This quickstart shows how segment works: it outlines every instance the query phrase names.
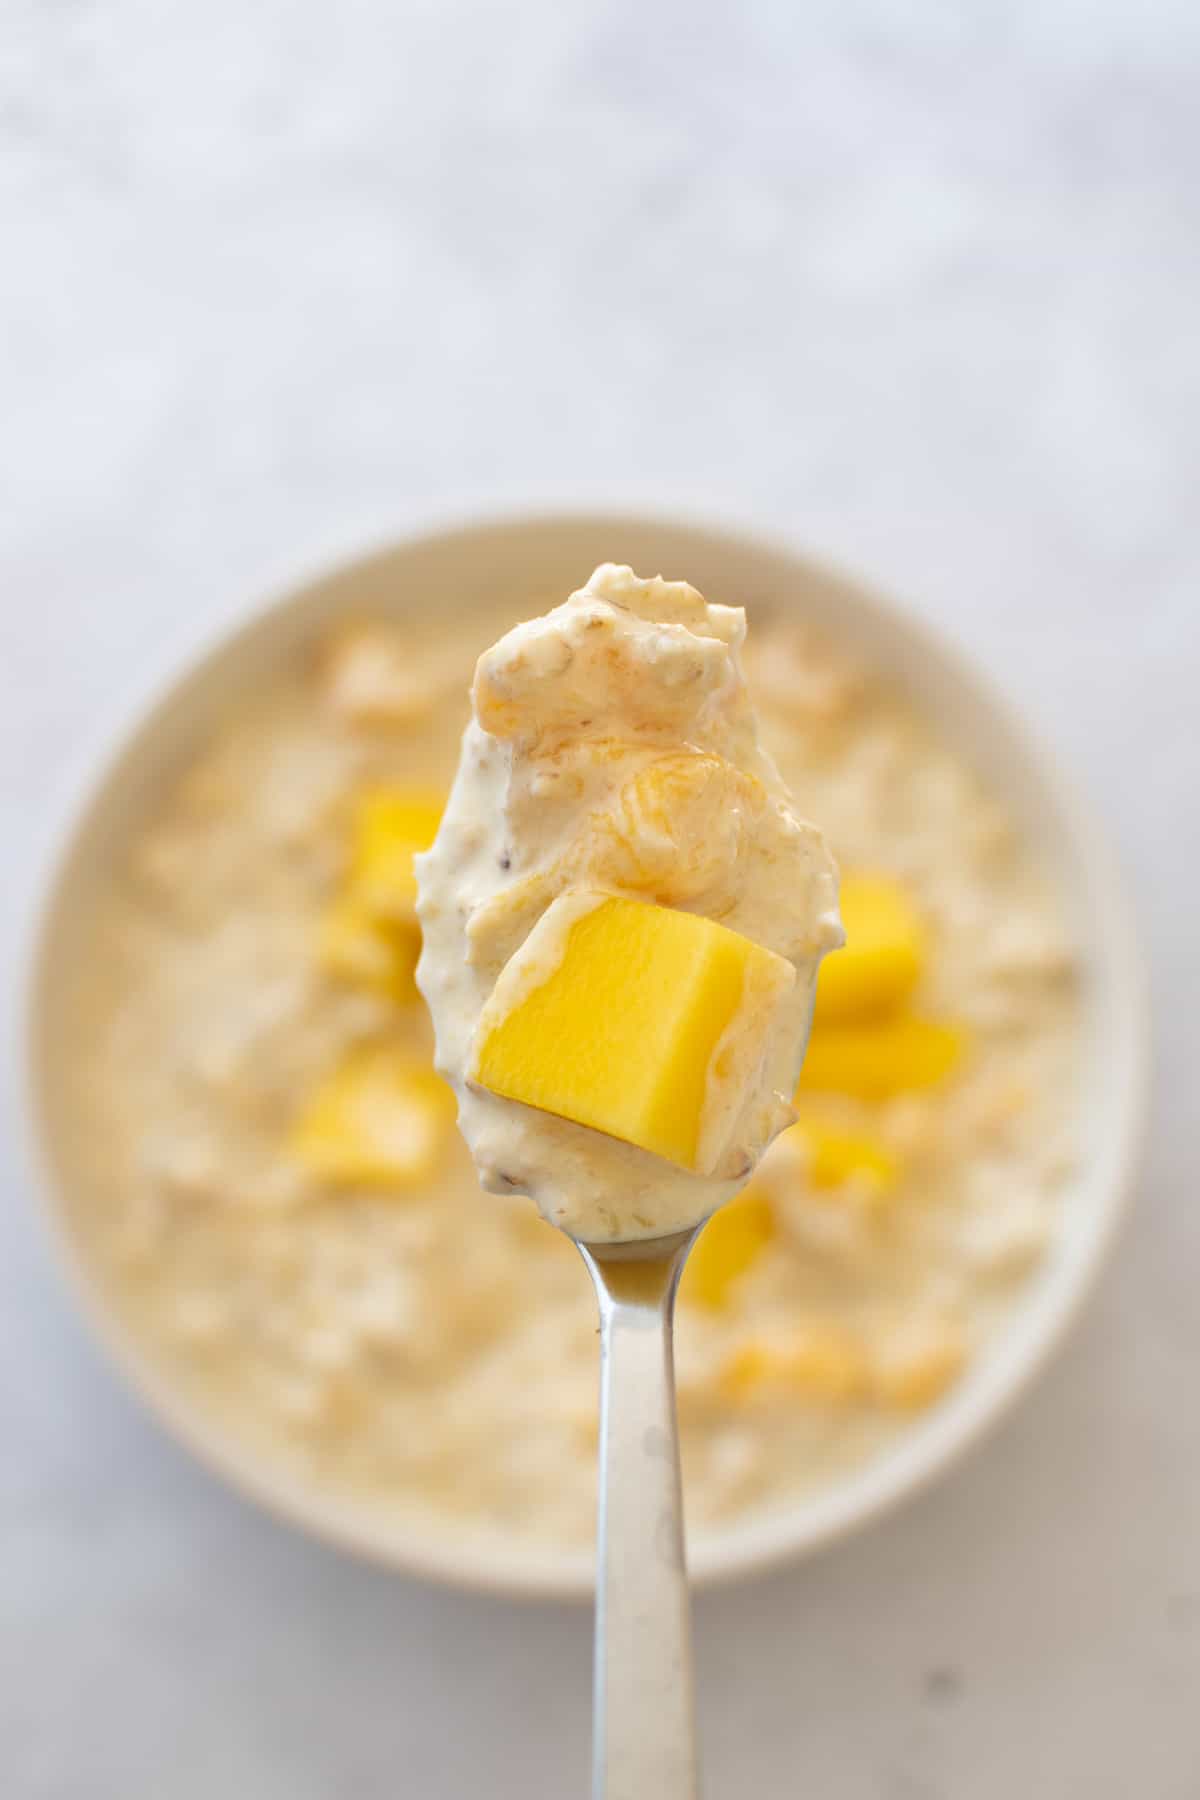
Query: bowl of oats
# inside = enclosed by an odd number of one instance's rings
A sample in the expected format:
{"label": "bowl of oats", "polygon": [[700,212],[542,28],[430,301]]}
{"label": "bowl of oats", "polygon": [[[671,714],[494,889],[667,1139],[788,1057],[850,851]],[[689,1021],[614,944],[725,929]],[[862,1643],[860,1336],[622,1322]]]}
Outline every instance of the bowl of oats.
{"label": "bowl of oats", "polygon": [[698,1581],[724,1578],[817,1548],[929,1482],[998,1418],[1045,1362],[1091,1286],[1131,1186],[1147,1065],[1143,972],[1117,875],[1096,824],[1014,714],[955,649],[910,614],[768,535],[618,510],[513,514],[452,523],[335,567],[257,608],[157,694],[99,763],[58,841],[29,963],[28,1056],[31,1133],[46,1212],[81,1304],[122,1370],[165,1423],[220,1475],[276,1512],[347,1547],[430,1578],[531,1594],[585,1594],[591,1584],[596,1419],[594,1305],[581,1259],[523,1197],[483,1194],[456,1128],[454,1099],[433,1069],[431,1027],[412,977],[419,949],[412,858],[431,843],[457,757],[475,656],[514,621],[541,612],[606,561],[688,578],[712,600],[747,609],[745,664],[768,746],[802,811],[823,828],[840,866],[847,944],[824,965],[795,1117],[737,1199],[712,1217],[685,1271],[677,1325],[678,1384],[691,1564]]}

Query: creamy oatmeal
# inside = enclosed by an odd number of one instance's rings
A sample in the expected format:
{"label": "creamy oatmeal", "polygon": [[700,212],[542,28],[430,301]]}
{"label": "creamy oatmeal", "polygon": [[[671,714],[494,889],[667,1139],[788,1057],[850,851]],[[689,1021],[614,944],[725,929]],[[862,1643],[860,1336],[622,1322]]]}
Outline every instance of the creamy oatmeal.
{"label": "creamy oatmeal", "polygon": [[458,770],[434,848],[418,860],[424,947],[418,974],[435,1025],[439,1065],[459,1094],[459,1121],[487,1189],[532,1195],[548,1218],[588,1242],[682,1230],[707,1216],[743,1184],[772,1138],[795,1118],[792,1103],[821,955],[841,942],[834,867],[819,832],[796,816],[774,764],[764,752],[738,658],[746,630],[742,609],[710,605],[688,583],[638,579],[630,568],[604,564],[563,606],[511,629],[479,659]]}
{"label": "creamy oatmeal", "polygon": [[[412,860],[430,845],[454,772],[474,660],[512,621],[479,615],[437,628],[365,622],[346,627],[242,701],[163,793],[95,920],[94,980],[81,996],[73,1080],[81,1129],[79,1223],[137,1332],[225,1427],[330,1488],[398,1512],[432,1511],[540,1542],[585,1542],[594,1515],[595,1308],[586,1272],[572,1247],[524,1198],[484,1195],[454,1124],[454,1098],[432,1070],[432,1033],[412,980],[419,947]],[[1073,959],[1056,903],[995,800],[912,712],[836,646],[765,607],[755,612],[744,661],[768,748],[803,813],[821,821],[841,866],[848,944],[824,963],[795,1124],[773,1143],[744,1191],[706,1227],[686,1273],[676,1337],[685,1477],[693,1527],[786,1499],[865,1459],[943,1394],[997,1326],[1056,1228],[1057,1193],[1069,1169],[1077,1038]]]}

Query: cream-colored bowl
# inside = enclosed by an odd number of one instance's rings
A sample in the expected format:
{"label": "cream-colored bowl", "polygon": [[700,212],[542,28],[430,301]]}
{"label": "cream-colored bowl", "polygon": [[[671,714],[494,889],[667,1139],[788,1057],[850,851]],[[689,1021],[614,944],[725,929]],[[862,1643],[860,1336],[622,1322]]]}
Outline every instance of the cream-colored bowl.
{"label": "cream-colored bowl", "polygon": [[691,1563],[698,1581],[727,1578],[814,1549],[882,1512],[941,1472],[1000,1416],[1051,1354],[1090,1288],[1129,1191],[1143,1108],[1147,1058],[1143,972],[1113,864],[1088,814],[1009,710],[943,640],[907,615],[770,537],[667,517],[600,511],[500,516],[438,528],[317,576],[251,613],[155,697],[111,747],[60,839],[38,914],[30,963],[28,1050],[31,1135],[50,1220],[83,1307],[121,1368],[168,1426],[220,1474],[273,1510],[343,1545],[428,1577],[512,1591],[572,1596],[590,1588],[590,1559],[550,1548],[532,1551],[501,1537],[446,1527],[323,1490],[232,1434],[177,1387],[169,1370],[127,1326],[74,1224],[89,1195],[66,1172],[67,1102],[60,1072],[71,1041],[72,1005],[89,909],[98,884],[174,769],[237,696],[251,692],[277,661],[339,617],[372,613],[447,618],[487,601],[524,617],[533,596],[565,595],[604,559],[687,578],[714,598],[798,608],[900,687],[1003,797],[1062,889],[1082,957],[1084,1032],[1080,1166],[1063,1201],[1060,1236],[1014,1309],[1006,1330],[946,1400],[858,1471],[809,1497],[760,1517],[695,1536]]}

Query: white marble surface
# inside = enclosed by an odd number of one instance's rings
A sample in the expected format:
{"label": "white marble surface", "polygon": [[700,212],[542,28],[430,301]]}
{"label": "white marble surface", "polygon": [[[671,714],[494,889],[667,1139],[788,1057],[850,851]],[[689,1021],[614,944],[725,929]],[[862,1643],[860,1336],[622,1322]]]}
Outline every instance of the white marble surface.
{"label": "white marble surface", "polygon": [[[700,1601],[697,1628],[710,1794],[857,1800],[1192,1800],[1200,1790],[1200,1514],[1196,945],[1200,396],[1200,16],[1191,0],[766,3],[446,4],[9,0],[0,15],[0,780],[4,975],[12,977],[27,864],[54,784],[113,699],[271,569],[482,486],[694,494],[784,525],[912,597],[994,665],[1099,799],[1131,866],[1156,973],[1160,1078],[1141,1202],[1111,1275],[1070,1347],[1015,1418],[953,1478],[898,1517],[810,1566]],[[86,1343],[48,1261],[7,1128],[0,1139],[0,1784],[6,1800],[299,1800],[582,1795],[586,1770],[588,1626],[584,1615],[429,1592],[318,1550],[230,1498],[157,1433]]]}

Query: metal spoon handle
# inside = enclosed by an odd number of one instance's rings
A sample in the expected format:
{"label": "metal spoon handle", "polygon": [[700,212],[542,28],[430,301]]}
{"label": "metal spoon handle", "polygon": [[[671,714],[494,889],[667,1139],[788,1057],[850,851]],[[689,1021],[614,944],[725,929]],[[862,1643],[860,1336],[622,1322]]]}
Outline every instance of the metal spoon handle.
{"label": "metal spoon handle", "polygon": [[581,1247],[596,1288],[601,1320],[601,1389],[597,1591],[595,1628],[593,1800],[697,1800],[698,1772],[695,1740],[689,1602],[685,1557],[672,1339],[675,1293],[692,1234],[688,1232],[651,1257],[624,1257],[619,1252]]}

